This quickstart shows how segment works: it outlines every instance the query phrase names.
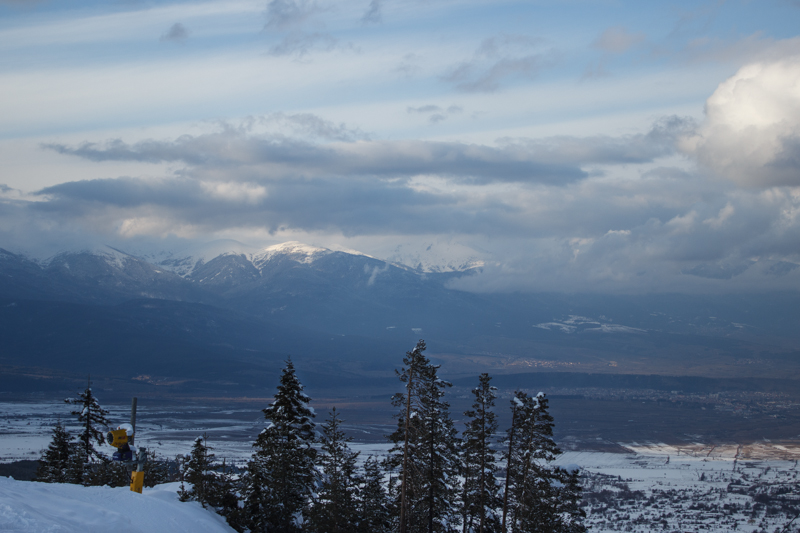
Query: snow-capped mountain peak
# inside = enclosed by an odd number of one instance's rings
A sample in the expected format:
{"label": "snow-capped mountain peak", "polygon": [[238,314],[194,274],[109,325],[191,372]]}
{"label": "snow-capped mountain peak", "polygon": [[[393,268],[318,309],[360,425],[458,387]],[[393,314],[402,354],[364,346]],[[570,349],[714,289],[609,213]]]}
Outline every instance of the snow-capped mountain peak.
{"label": "snow-capped mountain peak", "polygon": [[284,256],[297,262],[307,264],[312,263],[320,257],[333,253],[329,249],[312,246],[296,241],[290,241],[284,243],[273,245],[262,250],[252,255],[252,263],[257,267],[277,256]]}
{"label": "snow-capped mountain peak", "polygon": [[404,265],[419,272],[428,273],[460,272],[484,267],[486,254],[459,243],[448,240],[435,240],[435,241],[398,245],[392,250],[386,250],[387,260],[398,265]]}
{"label": "snow-capped mountain peak", "polygon": [[107,245],[99,245],[88,248],[84,248],[76,252],[61,252],[45,260],[39,262],[40,265],[46,266],[58,263],[63,263],[68,269],[68,258],[80,255],[93,256],[101,258],[107,265],[113,268],[120,269],[124,268],[126,262],[130,260],[137,260],[134,256]]}
{"label": "snow-capped mountain peak", "polygon": [[[405,271],[420,273],[465,271],[481,265],[480,261],[470,257],[462,249],[449,262],[437,261],[437,254],[432,252],[433,245],[429,245],[423,254],[398,254],[386,261],[358,251],[337,246],[332,249],[296,241],[283,242],[259,249],[234,240],[224,239],[188,246],[178,250],[157,252],[127,253],[108,245],[94,246],[71,252],[63,252],[36,264],[45,269],[58,269],[71,275],[111,275],[111,271],[123,276],[137,278],[176,274],[185,279],[207,287],[212,285],[221,290],[256,282],[285,268],[293,268],[291,264],[309,266],[324,258],[337,254],[334,264],[358,264],[357,268],[372,272],[367,280],[373,280],[378,262],[385,263],[380,273],[392,266]],[[366,258],[372,260],[371,266],[365,266],[361,262]],[[397,261],[402,258],[414,261]]]}
{"label": "snow-capped mountain peak", "polygon": [[155,255],[148,257],[150,261],[185,278],[193,278],[197,276],[200,269],[204,270],[203,278],[208,274],[206,265],[213,262],[220,266],[220,261],[226,258],[230,258],[239,265],[239,269],[248,264],[260,272],[268,262],[276,258],[285,258],[303,264],[309,264],[322,257],[331,253],[331,250],[295,241],[284,242],[260,249],[232,240],[218,240],[210,243],[195,246],[179,251]]}

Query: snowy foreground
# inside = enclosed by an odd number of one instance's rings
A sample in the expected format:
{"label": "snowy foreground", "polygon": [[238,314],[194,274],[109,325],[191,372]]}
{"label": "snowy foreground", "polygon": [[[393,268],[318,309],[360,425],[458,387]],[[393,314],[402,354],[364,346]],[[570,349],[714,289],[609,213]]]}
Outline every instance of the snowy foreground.
{"label": "snowy foreground", "polygon": [[[664,445],[628,446],[632,453],[565,452],[557,462],[563,464],[578,464],[583,468],[588,527],[595,533],[616,532],[689,531],[745,533],[782,530],[800,510],[799,472],[796,450],[764,443],[757,451],[743,447],[690,445],[678,448]],[[182,503],[177,500],[177,483],[148,488],[140,495],[123,488],[88,487],[22,482],[0,477],[0,531],[117,532],[230,532],[223,519],[193,502]],[[385,452],[382,446],[356,446],[364,454]]]}
{"label": "snowy foreground", "polygon": [[[765,441],[744,445],[704,445],[699,442],[675,446],[653,443],[618,443],[629,453],[605,453],[593,451],[567,451],[556,461],[560,464],[578,464],[582,469],[588,523],[593,533],[617,532],[696,531],[713,533],[769,531],[782,530],[800,510],[800,445]],[[223,520],[195,503],[178,503],[175,483],[145,490],[143,495],[132,494],[128,489],[88,488],[21,482],[0,478],[0,531],[111,531],[132,532],[229,531]],[[190,451],[193,440],[206,432],[218,459],[226,458],[229,463],[243,464],[251,455],[253,437],[264,427],[263,415],[245,410],[220,410],[195,406],[184,411],[160,410],[145,406],[140,409],[141,443],[165,459]],[[60,419],[70,423],[62,403],[0,403],[0,462],[37,458],[49,442],[53,425]],[[368,455],[385,456],[390,445],[385,442],[356,442],[352,446],[365,460]],[[115,420],[126,421],[128,406],[118,406],[111,411]],[[796,531],[800,517],[786,531]]]}
{"label": "snowy foreground", "polygon": [[132,493],[128,488],[84,487],[75,485],[51,484],[18,481],[0,476],[0,531],[41,533],[46,532],[71,533],[182,533],[229,533],[233,531],[225,522],[223,518],[205,509],[198,502],[179,502],[177,492],[179,484],[171,483],[144,490],[143,494]]}

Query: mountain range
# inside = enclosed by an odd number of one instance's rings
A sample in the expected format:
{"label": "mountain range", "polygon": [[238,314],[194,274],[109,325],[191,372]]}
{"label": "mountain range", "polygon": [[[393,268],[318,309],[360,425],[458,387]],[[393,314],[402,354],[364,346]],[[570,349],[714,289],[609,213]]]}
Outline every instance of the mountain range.
{"label": "mountain range", "polygon": [[287,356],[307,363],[307,380],[329,388],[358,387],[378,390],[391,380],[404,352],[420,337],[428,340],[431,356],[454,378],[478,373],[571,372],[586,374],[648,374],[750,378],[800,379],[797,346],[800,318],[797,294],[706,295],[478,294],[453,289],[450,280],[479,273],[481,264],[469,261],[458,268],[416,268],[351,251],[333,251],[292,241],[258,250],[229,240],[183,252],[137,255],[107,247],[61,253],[44,261],[0,249],[0,369],[4,390],[50,390],[89,373],[112,380],[121,391],[136,385],[173,393],[256,394]]}

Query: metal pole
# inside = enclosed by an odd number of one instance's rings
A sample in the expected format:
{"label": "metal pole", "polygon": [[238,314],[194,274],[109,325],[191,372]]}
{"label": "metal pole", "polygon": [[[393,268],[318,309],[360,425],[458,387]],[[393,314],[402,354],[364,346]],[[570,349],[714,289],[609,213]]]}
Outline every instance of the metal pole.
{"label": "metal pole", "polygon": [[129,444],[134,444],[134,441],[136,429],[136,422],[137,400],[137,396],[132,398],[131,410],[130,425],[132,426],[133,434],[129,439]]}
{"label": "metal pole", "polygon": [[[141,494],[144,480],[144,465],[147,460],[147,452],[145,448],[140,448],[137,452],[134,458],[135,463],[132,469],[130,490]],[[136,428],[137,397],[133,397],[131,405],[131,415],[130,424],[133,429],[133,434],[129,440],[129,444],[133,445],[135,436]]]}

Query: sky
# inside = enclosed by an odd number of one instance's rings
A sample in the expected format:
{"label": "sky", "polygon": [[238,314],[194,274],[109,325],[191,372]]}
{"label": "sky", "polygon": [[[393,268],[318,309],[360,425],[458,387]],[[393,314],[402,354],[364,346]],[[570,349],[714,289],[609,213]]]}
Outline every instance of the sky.
{"label": "sky", "polygon": [[482,273],[454,283],[456,288],[475,291],[582,291],[615,293],[784,291],[800,289],[800,4],[795,0],[634,1],[620,0],[260,0],[189,2],[0,0],[0,248],[41,258],[102,243],[133,253],[179,249],[226,238],[259,247],[292,240],[335,249],[356,250],[382,259],[442,266],[482,261]]}

